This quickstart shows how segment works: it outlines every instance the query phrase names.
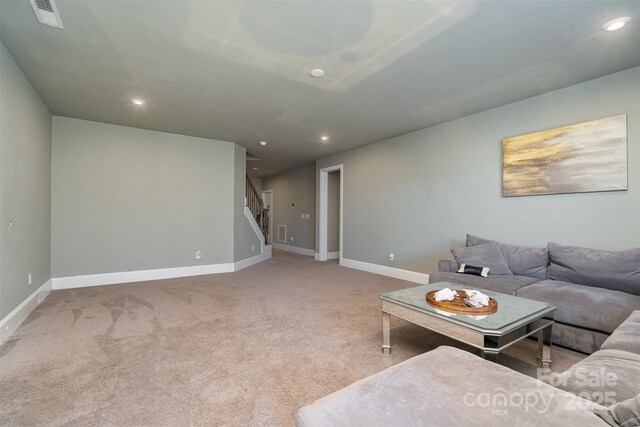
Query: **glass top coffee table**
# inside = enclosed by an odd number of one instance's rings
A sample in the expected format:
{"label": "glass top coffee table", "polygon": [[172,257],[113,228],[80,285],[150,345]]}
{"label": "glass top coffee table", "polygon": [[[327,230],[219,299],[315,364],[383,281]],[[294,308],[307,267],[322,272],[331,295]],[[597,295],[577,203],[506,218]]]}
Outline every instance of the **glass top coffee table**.
{"label": "glass top coffee table", "polygon": [[[390,339],[390,315],[394,316],[480,349],[482,357],[495,361],[500,351],[529,336],[537,335],[539,351],[538,359],[540,367],[549,367],[551,362],[551,335],[555,306],[542,302],[476,288],[472,288],[446,282],[442,282],[380,294],[382,315],[383,345],[383,352],[388,355],[391,350]],[[498,304],[497,312],[488,315],[476,316],[450,313],[429,304],[426,300],[427,292],[448,287],[454,290],[477,289],[496,300]]]}

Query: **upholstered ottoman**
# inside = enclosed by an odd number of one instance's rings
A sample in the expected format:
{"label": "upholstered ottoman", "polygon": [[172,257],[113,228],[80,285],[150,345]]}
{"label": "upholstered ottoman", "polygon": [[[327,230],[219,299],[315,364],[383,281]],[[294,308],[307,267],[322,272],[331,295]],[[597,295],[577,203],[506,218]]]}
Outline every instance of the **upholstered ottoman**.
{"label": "upholstered ottoman", "polygon": [[355,383],[300,409],[297,418],[297,427],[336,426],[492,426],[498,425],[523,426],[559,426],[578,425],[582,427],[609,425],[592,411],[596,409],[604,410],[601,406],[522,374],[464,351],[450,347],[442,346],[437,349],[415,357]]}

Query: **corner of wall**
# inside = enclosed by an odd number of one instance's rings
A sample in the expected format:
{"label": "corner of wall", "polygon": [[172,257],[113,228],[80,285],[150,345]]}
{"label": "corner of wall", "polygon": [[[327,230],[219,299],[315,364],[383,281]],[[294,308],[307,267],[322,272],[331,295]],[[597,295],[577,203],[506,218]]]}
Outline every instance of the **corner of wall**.
{"label": "corner of wall", "polygon": [[247,181],[246,166],[246,149],[236,144],[235,146],[234,161],[234,217],[233,224],[234,236],[233,247],[234,262],[238,262],[251,259],[255,259],[265,253],[264,246],[264,238],[261,231],[251,213],[245,205],[246,179]]}
{"label": "corner of wall", "polygon": [[26,277],[30,274],[34,283],[45,283],[51,278],[51,172],[52,118],[50,111],[4,45],[0,42],[0,121],[0,209],[0,221],[3,225],[0,230],[0,318],[7,316],[32,298],[34,292]]}
{"label": "corner of wall", "polygon": [[41,303],[52,290],[52,280],[50,279],[35,291],[14,309],[6,316],[0,320],[0,345],[5,342],[10,335],[20,326],[37,305]]}

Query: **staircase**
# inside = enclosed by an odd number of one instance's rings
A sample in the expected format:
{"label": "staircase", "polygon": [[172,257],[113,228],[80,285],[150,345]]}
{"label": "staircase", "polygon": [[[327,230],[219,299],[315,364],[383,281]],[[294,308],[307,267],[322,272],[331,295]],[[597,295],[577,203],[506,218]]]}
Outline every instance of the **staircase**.
{"label": "staircase", "polygon": [[255,219],[265,239],[265,245],[268,245],[272,243],[269,239],[269,219],[270,213],[269,209],[264,207],[262,199],[253,185],[248,175],[246,175],[245,196],[245,204],[249,209],[252,215]]}

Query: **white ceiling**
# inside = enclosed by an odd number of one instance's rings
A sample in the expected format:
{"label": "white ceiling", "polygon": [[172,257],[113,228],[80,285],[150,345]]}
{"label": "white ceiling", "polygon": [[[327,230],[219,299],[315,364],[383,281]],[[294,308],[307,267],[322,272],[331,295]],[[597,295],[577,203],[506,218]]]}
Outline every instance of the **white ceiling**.
{"label": "white ceiling", "polygon": [[[53,114],[169,132],[237,142],[260,159],[252,176],[265,176],[312,163],[316,159],[553,90],[640,65],[640,1],[302,1],[56,0],[65,27],[64,31],[39,25],[27,0],[0,0],[0,37]],[[608,33],[600,29],[604,23],[621,15],[634,18],[620,31]],[[317,66],[327,72],[322,79],[313,79],[308,72]],[[132,96],[148,101],[143,109],[131,105]],[[259,139],[270,142],[266,149],[258,146]],[[319,141],[322,134],[331,135],[328,142]]]}

